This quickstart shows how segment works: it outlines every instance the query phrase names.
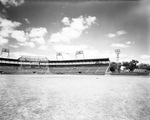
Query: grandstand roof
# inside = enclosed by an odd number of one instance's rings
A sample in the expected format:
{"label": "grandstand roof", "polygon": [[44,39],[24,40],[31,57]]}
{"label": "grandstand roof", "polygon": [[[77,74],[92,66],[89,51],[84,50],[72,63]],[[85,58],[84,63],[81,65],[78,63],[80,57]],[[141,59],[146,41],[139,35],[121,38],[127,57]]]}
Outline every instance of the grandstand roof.
{"label": "grandstand roof", "polygon": [[22,56],[17,60],[27,62],[48,62],[49,61],[46,57],[36,56]]}
{"label": "grandstand roof", "polygon": [[66,62],[92,62],[93,60],[93,62],[106,61],[110,61],[109,58],[97,58],[95,59],[82,59],[68,60],[50,60],[50,62],[56,63],[59,62],[57,63]]}
{"label": "grandstand roof", "polygon": [[21,57],[17,59],[7,58],[0,58],[0,60],[8,61],[12,61],[17,62],[17,61],[28,62],[43,62],[58,63],[62,63],[62,62],[64,63],[73,62],[71,63],[76,62],[103,62],[107,61],[105,62],[110,61],[109,58],[103,58],[89,59],[81,59],[67,60],[49,60],[45,57],[33,56],[21,56]]}
{"label": "grandstand roof", "polygon": [[18,59],[6,58],[0,58],[0,60],[9,61],[18,61]]}

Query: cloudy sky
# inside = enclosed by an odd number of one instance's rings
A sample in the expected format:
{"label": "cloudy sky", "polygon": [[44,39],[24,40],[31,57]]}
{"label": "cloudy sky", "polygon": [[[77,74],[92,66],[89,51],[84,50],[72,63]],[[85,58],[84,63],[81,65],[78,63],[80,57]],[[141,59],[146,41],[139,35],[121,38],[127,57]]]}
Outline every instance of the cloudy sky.
{"label": "cloudy sky", "polygon": [[[0,49],[5,48],[9,48],[11,52],[11,57],[16,58],[22,55],[46,56],[50,59],[56,59],[56,52],[62,52],[64,59],[75,59],[75,52],[78,51],[83,50],[85,58],[100,58],[109,57],[111,61],[116,61],[116,56],[114,50],[119,49],[121,50],[120,57],[120,61],[125,61],[135,59],[139,60],[141,62],[150,62],[150,38],[149,34],[150,10],[148,0],[129,1],[117,0],[110,1],[92,0],[83,0],[78,1],[68,0],[65,1],[61,0],[56,1],[48,0],[0,0]],[[79,60],[83,58],[82,55],[78,55]],[[62,59],[60,55],[58,59]]]}

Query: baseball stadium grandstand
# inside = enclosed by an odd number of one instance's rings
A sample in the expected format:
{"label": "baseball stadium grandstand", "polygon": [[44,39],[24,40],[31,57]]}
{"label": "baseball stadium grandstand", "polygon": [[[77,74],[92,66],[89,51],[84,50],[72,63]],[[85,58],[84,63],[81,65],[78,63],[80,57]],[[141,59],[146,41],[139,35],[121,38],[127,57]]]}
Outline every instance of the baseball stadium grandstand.
{"label": "baseball stadium grandstand", "polygon": [[109,66],[110,61],[109,58],[90,59],[84,59],[66,60],[50,60],[45,57],[26,56],[21,56],[20,58],[16,59],[9,58],[5,58],[1,57],[0,60],[0,74],[80,74],[99,75],[104,75],[107,70]]}

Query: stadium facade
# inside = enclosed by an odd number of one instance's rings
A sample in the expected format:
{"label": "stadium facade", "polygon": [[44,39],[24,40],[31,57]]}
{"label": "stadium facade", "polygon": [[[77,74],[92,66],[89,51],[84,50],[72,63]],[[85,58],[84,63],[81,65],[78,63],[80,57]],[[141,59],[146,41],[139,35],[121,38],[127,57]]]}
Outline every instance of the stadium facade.
{"label": "stadium facade", "polygon": [[44,57],[43,57],[24,56],[23,56],[17,59],[7,58],[0,58],[0,74],[81,74],[100,75],[104,75],[109,67],[110,60],[109,59],[109,58],[90,59],[84,59],[66,60],[50,60]]}

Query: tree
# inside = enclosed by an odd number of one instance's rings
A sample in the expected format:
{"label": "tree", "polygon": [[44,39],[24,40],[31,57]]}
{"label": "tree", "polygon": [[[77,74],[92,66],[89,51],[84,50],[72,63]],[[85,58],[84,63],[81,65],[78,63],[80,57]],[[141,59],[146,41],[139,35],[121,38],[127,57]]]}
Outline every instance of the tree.
{"label": "tree", "polygon": [[111,72],[115,72],[117,68],[117,63],[113,62],[112,62],[110,64],[110,70]]}
{"label": "tree", "polygon": [[138,65],[139,70],[140,69],[143,69],[150,70],[150,65],[148,64],[142,63]]}
{"label": "tree", "polygon": [[125,69],[131,71],[129,72],[133,72],[136,68],[138,68],[137,64],[139,62],[137,60],[133,60],[129,62],[123,62],[122,65],[123,67],[124,65]]}
{"label": "tree", "polygon": [[117,63],[117,70],[120,74],[121,68],[122,63],[121,65],[121,63]]}
{"label": "tree", "polygon": [[133,70],[138,68],[137,64],[139,62],[137,60],[134,60],[130,61],[130,69],[129,67],[130,71],[135,71]]}
{"label": "tree", "polygon": [[122,63],[111,62],[110,65],[110,71],[112,72],[116,72],[114,71],[120,72],[121,64]]}

